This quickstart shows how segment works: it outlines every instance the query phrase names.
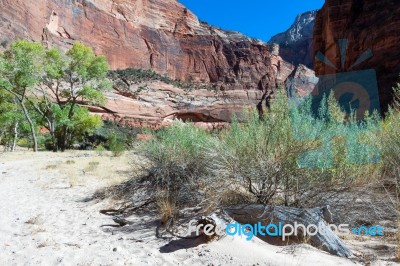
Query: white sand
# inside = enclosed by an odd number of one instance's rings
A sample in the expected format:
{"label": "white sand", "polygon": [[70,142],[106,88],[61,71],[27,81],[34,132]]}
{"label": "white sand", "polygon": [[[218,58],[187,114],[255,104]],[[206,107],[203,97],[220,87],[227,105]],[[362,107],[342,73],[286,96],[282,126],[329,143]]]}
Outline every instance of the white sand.
{"label": "white sand", "polygon": [[[279,247],[270,245],[258,239],[248,241],[239,237],[227,237],[209,244],[197,245],[195,241],[181,240],[164,240],[155,238],[155,223],[139,217],[131,218],[138,223],[126,229],[117,230],[99,226],[113,223],[110,217],[100,214],[98,210],[111,206],[104,202],[83,202],[82,199],[91,195],[97,188],[111,183],[106,177],[98,177],[101,173],[112,176],[111,171],[124,170],[124,164],[116,159],[106,159],[79,157],[75,154],[29,153],[23,153],[0,155],[0,265],[205,265],[357,265],[354,261],[333,256],[307,245],[292,247]],[[105,160],[115,168],[101,168],[100,174],[90,174],[79,168],[98,159],[103,165]],[[74,171],[67,172],[66,160],[74,160],[75,164],[67,165]],[[82,176],[76,177],[78,172],[82,172]],[[94,152],[89,156],[95,156]]]}

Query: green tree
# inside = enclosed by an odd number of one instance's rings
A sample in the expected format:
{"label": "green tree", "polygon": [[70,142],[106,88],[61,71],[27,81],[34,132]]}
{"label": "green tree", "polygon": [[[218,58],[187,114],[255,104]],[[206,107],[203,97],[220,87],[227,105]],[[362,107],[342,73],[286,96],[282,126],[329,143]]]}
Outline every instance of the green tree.
{"label": "green tree", "polygon": [[[80,103],[87,104],[102,104],[106,100],[102,92],[112,87],[106,78],[106,74],[108,69],[107,59],[103,56],[96,56],[91,48],[79,43],[75,43],[71,49],[66,54],[66,59],[63,60],[58,50],[51,50],[47,53],[46,68],[46,78],[44,83],[49,87],[56,99],[57,105],[53,110],[58,110],[59,114],[62,113],[62,121],[69,121],[67,123],[61,122],[56,131],[57,144],[58,148],[64,151],[71,143],[73,134],[82,134],[85,128],[89,130],[100,125],[98,120],[94,119],[87,114],[83,115],[84,111],[76,106]],[[64,84],[65,88],[60,89]],[[85,124],[85,127],[80,127]]]}
{"label": "green tree", "polygon": [[38,151],[38,147],[36,133],[36,126],[26,105],[27,99],[30,93],[30,89],[40,83],[43,75],[43,67],[42,60],[45,54],[45,48],[39,43],[31,42],[22,40],[14,42],[9,49],[0,55],[0,88],[10,93],[22,110],[26,120],[28,123],[30,128],[33,144],[34,151]]}
{"label": "green tree", "polygon": [[90,116],[86,108],[79,107],[79,104],[84,105],[88,104],[97,105],[104,103],[105,99],[103,92],[111,87],[111,83],[106,79],[106,75],[108,68],[107,62],[104,56],[96,56],[91,48],[79,43],[75,43],[65,56],[57,49],[47,50],[44,59],[44,75],[41,82],[43,86],[38,87],[35,94],[36,97],[30,101],[35,110],[43,116],[43,124],[49,130],[52,141],[53,151],[64,150],[71,145],[74,139],[84,134],[88,133],[102,124],[98,117]]}
{"label": "green tree", "polygon": [[18,110],[19,108],[13,96],[9,93],[5,91],[0,90],[0,144],[3,144],[6,151],[8,149],[14,152],[20,131],[20,124],[23,120],[23,116]]}
{"label": "green tree", "polygon": [[[37,126],[44,126],[49,130],[54,151],[61,149],[62,151],[71,146],[73,141],[83,135],[89,133],[102,124],[99,117],[90,115],[87,108],[82,105],[98,105],[104,103],[105,98],[102,92],[112,87],[106,76],[108,66],[105,56],[96,56],[91,48],[76,42],[64,56],[58,49],[47,49],[39,43],[24,41],[16,41],[9,49],[0,55],[0,90],[9,94],[8,104],[17,103],[23,112],[25,119],[29,125],[30,131],[34,145],[34,151],[38,150],[36,131]],[[15,110],[8,112],[7,123],[14,123],[15,137],[20,122],[10,117],[19,113]],[[4,124],[7,116],[3,115]],[[40,116],[38,120],[36,113]]]}

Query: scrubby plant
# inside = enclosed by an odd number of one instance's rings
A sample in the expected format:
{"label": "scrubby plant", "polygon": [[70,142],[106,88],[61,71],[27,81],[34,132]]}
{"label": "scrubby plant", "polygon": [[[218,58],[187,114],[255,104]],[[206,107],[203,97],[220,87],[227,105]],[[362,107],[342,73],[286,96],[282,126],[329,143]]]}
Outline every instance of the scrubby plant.
{"label": "scrubby plant", "polygon": [[[207,174],[207,161],[205,155],[205,149],[210,143],[211,136],[204,131],[192,125],[177,121],[168,128],[160,130],[154,133],[151,141],[142,144],[143,154],[151,160],[152,164],[148,180],[152,191],[163,191],[163,201],[168,200],[170,205],[180,207],[187,205],[196,204],[201,200],[199,184]],[[161,197],[158,193],[156,197]]]}
{"label": "scrubby plant", "polygon": [[383,122],[383,129],[381,133],[377,137],[377,141],[379,142],[382,155],[382,159],[384,166],[384,170],[383,175],[393,180],[395,180],[397,188],[398,195],[400,196],[400,130],[399,132],[400,124],[400,83],[394,89],[394,93],[395,99],[394,103],[393,108],[389,108],[389,110]]}
{"label": "scrubby plant", "polygon": [[85,169],[85,172],[92,172],[96,170],[100,164],[100,162],[95,161],[91,161]]}
{"label": "scrubby plant", "polygon": [[106,150],[106,148],[104,146],[100,145],[96,147],[95,150],[99,156],[103,156],[103,155]]}
{"label": "scrubby plant", "polygon": [[210,171],[215,177],[229,180],[234,183],[241,183],[244,189],[251,193],[254,197],[255,201],[261,203],[271,203],[277,193],[288,191],[283,185],[288,186],[288,184],[292,170],[297,168],[296,160],[300,153],[304,150],[301,144],[292,141],[291,136],[289,112],[287,110],[287,102],[282,98],[278,98],[272,107],[271,112],[267,114],[260,120],[257,113],[253,112],[247,114],[247,122],[242,124],[235,120],[229,130],[225,132],[219,141],[214,146],[216,150],[209,153]]}
{"label": "scrubby plant", "polygon": [[111,135],[108,141],[108,145],[109,149],[114,157],[118,157],[122,155],[125,151],[125,144],[115,135]]}
{"label": "scrubby plant", "polygon": [[322,197],[333,196],[338,189],[344,189],[349,187],[351,183],[369,173],[374,167],[368,163],[372,160],[376,150],[366,144],[360,145],[361,141],[372,142],[367,139],[362,141],[359,136],[375,130],[377,119],[371,119],[364,123],[349,121],[345,124],[344,116],[339,107],[331,96],[326,98],[326,104],[321,106],[319,110],[319,118],[314,115],[311,108],[311,99],[307,99],[302,102],[289,101],[285,95],[279,93],[274,101],[269,112],[261,120],[256,113],[249,113],[246,124],[234,121],[231,127],[214,146],[217,150],[210,161],[210,171],[214,176],[242,183],[243,189],[252,194],[256,202],[266,204],[279,204],[299,206],[312,206],[320,201]]}
{"label": "scrubby plant", "polygon": [[314,206],[323,199],[349,188],[355,182],[359,181],[367,175],[375,177],[379,175],[376,164],[379,160],[379,153],[373,137],[379,130],[379,116],[369,116],[362,122],[357,121],[352,117],[346,117],[332,96],[326,97],[325,102],[319,109],[319,116],[313,115],[310,99],[302,102],[292,102],[282,93],[278,93],[269,111],[260,120],[259,113],[247,111],[245,122],[239,122],[236,118],[229,128],[218,135],[211,135],[189,124],[176,122],[171,127],[158,131],[150,142],[144,144],[144,155],[153,162],[151,169],[151,181],[155,187],[165,192],[165,197],[178,207],[185,203],[197,204],[200,202],[211,201],[215,207],[242,199],[247,202],[256,202],[266,204],[279,204],[303,207]]}

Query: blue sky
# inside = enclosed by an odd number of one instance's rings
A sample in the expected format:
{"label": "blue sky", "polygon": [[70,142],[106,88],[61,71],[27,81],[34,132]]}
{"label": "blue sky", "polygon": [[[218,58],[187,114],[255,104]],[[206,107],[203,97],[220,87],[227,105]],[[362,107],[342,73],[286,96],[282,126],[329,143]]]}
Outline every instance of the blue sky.
{"label": "blue sky", "polygon": [[295,19],[296,15],[304,12],[319,9],[323,6],[324,0],[247,0],[243,1],[235,0],[178,0],[197,15],[201,21],[205,21],[212,25],[218,26],[224,29],[239,31],[251,37],[259,38],[264,41],[268,41],[272,36],[288,29]]}

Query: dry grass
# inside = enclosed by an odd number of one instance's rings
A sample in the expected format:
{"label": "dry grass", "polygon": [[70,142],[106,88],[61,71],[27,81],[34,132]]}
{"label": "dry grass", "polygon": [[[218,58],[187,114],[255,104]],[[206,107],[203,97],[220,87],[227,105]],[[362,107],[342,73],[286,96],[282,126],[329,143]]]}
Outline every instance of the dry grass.
{"label": "dry grass", "polygon": [[166,224],[171,218],[176,218],[178,211],[175,205],[166,197],[160,197],[160,198],[157,202],[157,207],[160,215],[162,224]]}
{"label": "dry grass", "polygon": [[45,169],[48,170],[54,170],[58,168],[58,165],[54,164],[50,164],[46,166]]}
{"label": "dry grass", "polygon": [[66,177],[71,187],[81,186],[94,179],[102,183],[107,186],[112,186],[126,181],[132,169],[131,163],[132,153],[127,153],[120,157],[116,158],[111,157],[106,154],[100,155],[96,152],[86,152],[85,155],[74,160],[67,160],[66,163],[59,166],[61,174]]}
{"label": "dry grass", "polygon": [[137,171],[142,170],[142,165],[145,160],[131,152],[126,152],[120,157],[116,158],[112,157],[110,152],[104,152],[101,156],[95,151],[67,151],[63,153],[43,152],[34,153],[30,151],[20,151],[16,152],[2,153],[2,161],[28,160],[33,158],[41,160],[43,163],[37,164],[34,170],[39,175],[46,174],[55,175],[61,179],[65,179],[68,184],[72,187],[81,186],[93,181],[102,186],[107,187],[116,185],[128,180]]}
{"label": "dry grass", "polygon": [[93,172],[99,167],[100,163],[101,162],[95,161],[90,161],[92,162],[89,162],[88,166],[83,170],[86,172]]}

